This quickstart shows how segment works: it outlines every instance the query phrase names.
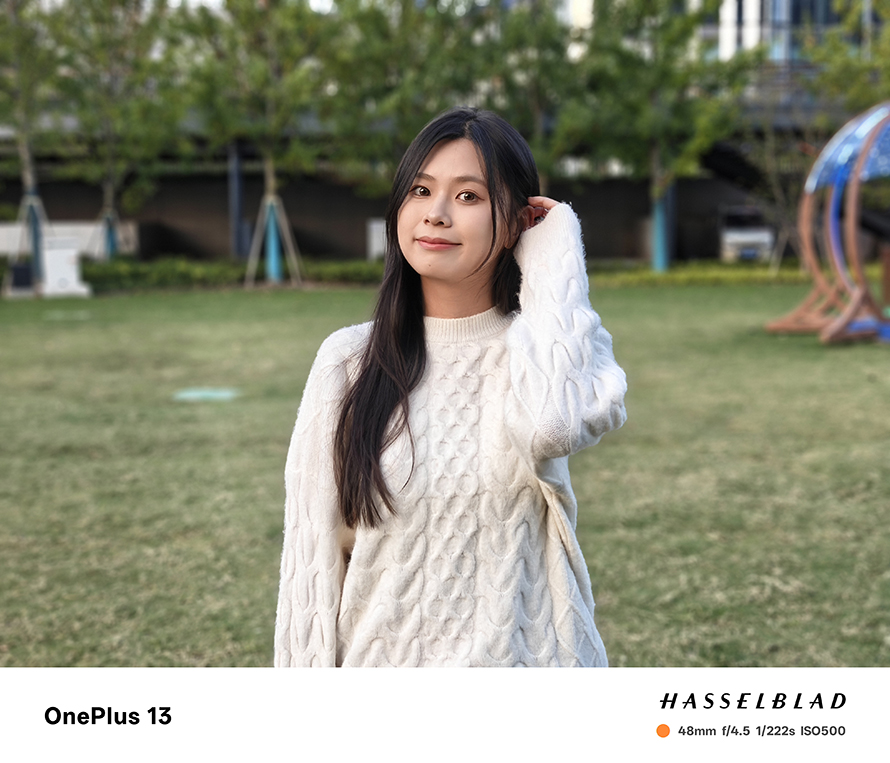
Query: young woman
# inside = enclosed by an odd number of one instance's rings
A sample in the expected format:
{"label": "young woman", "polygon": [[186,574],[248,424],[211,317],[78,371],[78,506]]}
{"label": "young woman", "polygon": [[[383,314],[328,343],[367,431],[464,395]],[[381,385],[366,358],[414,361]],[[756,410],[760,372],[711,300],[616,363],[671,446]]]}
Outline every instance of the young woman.
{"label": "young woman", "polygon": [[567,457],[624,423],[625,374],[614,361],[611,338],[590,306],[578,219],[569,207],[538,195],[537,171],[528,145],[510,125],[490,112],[461,108],[441,114],[420,132],[398,166],[388,208],[386,269],[373,322],[337,331],[322,344],[307,381],[287,459],[284,545],[275,640],[276,666],[606,666],[605,649],[594,624],[594,604],[587,568],[574,533],[577,509],[568,473]]}

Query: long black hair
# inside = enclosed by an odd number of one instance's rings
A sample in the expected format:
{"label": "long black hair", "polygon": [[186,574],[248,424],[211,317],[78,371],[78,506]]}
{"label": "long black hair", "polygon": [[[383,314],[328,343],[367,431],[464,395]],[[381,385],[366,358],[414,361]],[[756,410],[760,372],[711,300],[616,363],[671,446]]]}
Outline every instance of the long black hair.
{"label": "long black hair", "polygon": [[[420,381],[425,368],[424,303],[420,277],[408,263],[399,247],[397,229],[399,212],[429,153],[441,143],[465,138],[474,144],[484,170],[490,199],[493,233],[488,259],[498,256],[491,282],[493,304],[505,315],[517,309],[521,274],[511,250],[521,230],[521,215],[529,196],[539,195],[539,181],[533,157],[526,141],[510,124],[492,112],[464,107],[447,110],[427,124],[410,145],[397,168],[385,216],[387,238],[384,274],[368,343],[360,360],[357,377],[345,394],[334,437],[334,467],[341,517],[349,527],[378,525],[382,519],[376,496],[393,513],[392,497],[380,466],[380,455],[408,426],[408,396]],[[499,223],[509,225],[505,239],[511,246],[495,253]],[[395,413],[398,417],[390,428],[390,421]]]}

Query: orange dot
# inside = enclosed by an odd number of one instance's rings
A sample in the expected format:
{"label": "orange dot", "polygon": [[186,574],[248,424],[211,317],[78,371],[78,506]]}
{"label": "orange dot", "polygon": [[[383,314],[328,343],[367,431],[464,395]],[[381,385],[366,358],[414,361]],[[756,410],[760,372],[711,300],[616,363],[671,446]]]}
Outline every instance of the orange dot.
{"label": "orange dot", "polygon": [[665,724],[662,724],[657,727],[656,732],[658,736],[664,738],[668,736],[670,732],[669,726]]}

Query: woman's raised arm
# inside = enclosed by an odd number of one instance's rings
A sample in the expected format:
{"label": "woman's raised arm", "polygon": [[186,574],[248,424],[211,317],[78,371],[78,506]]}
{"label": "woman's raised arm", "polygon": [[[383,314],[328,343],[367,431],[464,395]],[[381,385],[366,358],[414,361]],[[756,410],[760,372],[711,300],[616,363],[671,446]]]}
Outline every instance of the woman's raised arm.
{"label": "woman's raised arm", "polygon": [[507,401],[506,420],[513,442],[529,457],[536,472],[542,461],[571,454],[598,442],[605,433],[622,425],[626,418],[624,403],[626,379],[613,354],[611,337],[590,304],[579,221],[570,207],[542,197],[532,197],[527,212],[530,223],[535,216],[544,218],[522,233],[514,253],[523,275],[520,296],[521,312],[507,332],[512,389]]}

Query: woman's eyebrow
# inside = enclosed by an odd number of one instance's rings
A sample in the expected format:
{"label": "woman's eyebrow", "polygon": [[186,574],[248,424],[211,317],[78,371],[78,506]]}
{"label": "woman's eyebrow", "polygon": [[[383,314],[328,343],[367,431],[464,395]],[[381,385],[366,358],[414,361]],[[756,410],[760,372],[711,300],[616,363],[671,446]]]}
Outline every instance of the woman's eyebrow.
{"label": "woman's eyebrow", "polygon": [[[453,181],[457,183],[465,183],[470,182],[479,184],[485,186],[486,184],[484,180],[474,175],[464,175],[453,178]],[[417,180],[434,181],[437,179],[426,173],[418,172],[415,177]]]}

